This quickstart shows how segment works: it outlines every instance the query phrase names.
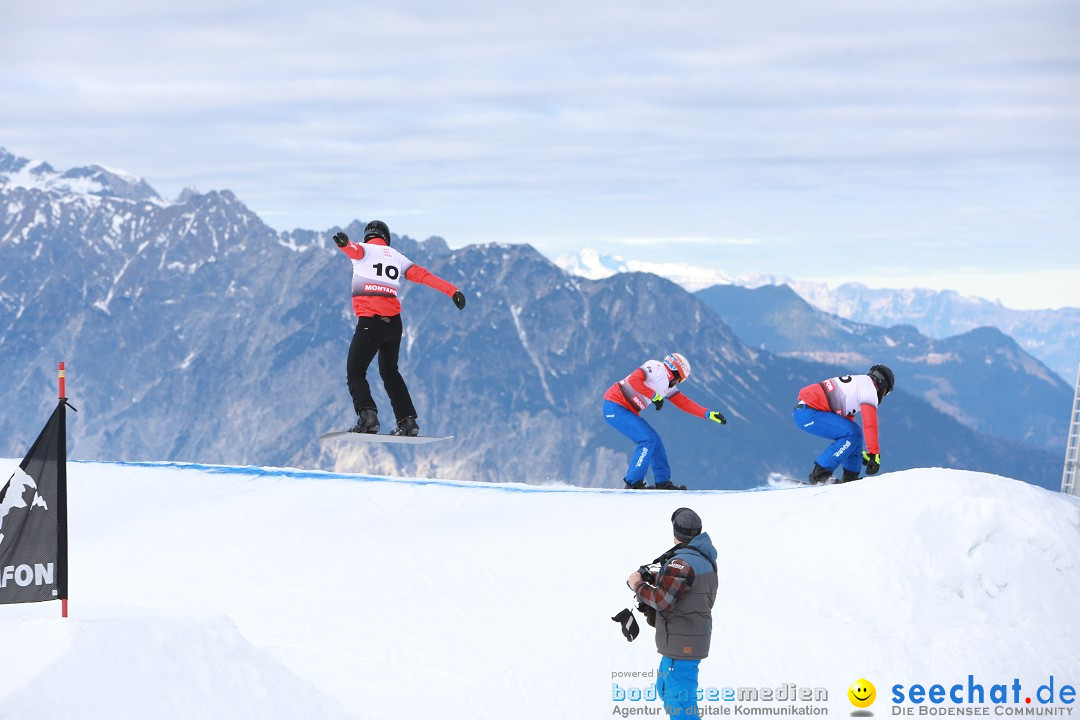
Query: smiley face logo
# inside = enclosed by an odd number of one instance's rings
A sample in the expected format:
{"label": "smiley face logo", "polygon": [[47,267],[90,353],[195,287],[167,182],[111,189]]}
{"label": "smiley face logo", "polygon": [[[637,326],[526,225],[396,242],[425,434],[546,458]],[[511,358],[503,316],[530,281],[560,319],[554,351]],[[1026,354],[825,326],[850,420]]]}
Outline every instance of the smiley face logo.
{"label": "smiley face logo", "polygon": [[848,696],[852,704],[858,708],[866,708],[870,706],[876,698],[876,690],[873,684],[865,679],[860,679],[851,685],[848,691]]}

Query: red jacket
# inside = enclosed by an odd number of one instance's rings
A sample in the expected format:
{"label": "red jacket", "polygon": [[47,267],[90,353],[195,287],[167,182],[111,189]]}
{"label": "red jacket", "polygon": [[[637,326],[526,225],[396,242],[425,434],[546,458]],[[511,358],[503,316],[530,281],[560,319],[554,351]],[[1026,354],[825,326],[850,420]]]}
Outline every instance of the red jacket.
{"label": "red jacket", "polygon": [[880,455],[878,418],[876,389],[871,378],[865,375],[834,377],[802,388],[797,399],[810,408],[825,412],[834,412],[853,420],[856,412],[862,411],[862,426],[867,452]]}
{"label": "red jacket", "polygon": [[458,288],[420,266],[414,264],[403,255],[390,247],[380,238],[374,238],[365,244],[351,242],[340,249],[352,260],[354,269],[352,307],[357,317],[384,316],[389,317],[401,314],[401,306],[398,297],[398,288],[401,278],[414,282],[427,285],[451,297],[457,292]]}
{"label": "red jacket", "polygon": [[[703,418],[707,416],[707,409],[688,398],[675,387],[668,386],[674,376],[664,364],[657,361],[650,361],[637,369],[624,379],[613,384],[604,395],[604,399],[612,401],[637,414],[647,406],[649,400],[659,394],[684,412]],[[661,383],[654,388],[647,384],[646,368],[655,376],[662,374],[654,383]]]}

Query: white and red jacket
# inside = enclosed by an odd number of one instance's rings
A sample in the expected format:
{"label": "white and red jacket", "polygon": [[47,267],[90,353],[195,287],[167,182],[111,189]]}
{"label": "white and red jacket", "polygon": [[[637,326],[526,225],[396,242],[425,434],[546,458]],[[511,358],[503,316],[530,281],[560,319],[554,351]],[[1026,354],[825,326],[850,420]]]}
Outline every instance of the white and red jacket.
{"label": "white and red jacket", "polygon": [[805,387],[799,392],[798,399],[808,407],[825,412],[834,412],[852,419],[857,411],[861,410],[863,414],[862,423],[867,453],[880,454],[877,411],[878,403],[877,389],[872,378],[868,375],[847,375],[832,378]]}
{"label": "white and red jacket", "polygon": [[651,403],[652,399],[657,395],[669,400],[678,408],[690,414],[705,418],[707,414],[707,409],[699,405],[680,392],[677,385],[671,386],[671,380],[675,377],[664,363],[656,360],[649,360],[625,378],[613,384],[604,395],[604,399],[617,403],[637,414]]}
{"label": "white and red jacket", "polygon": [[353,267],[352,290],[352,306],[357,317],[385,316],[389,317],[401,314],[401,308],[398,293],[402,279],[427,285],[451,297],[458,291],[456,287],[412,262],[401,253],[385,244],[381,238],[375,238],[364,244],[351,242],[340,249],[352,260]]}

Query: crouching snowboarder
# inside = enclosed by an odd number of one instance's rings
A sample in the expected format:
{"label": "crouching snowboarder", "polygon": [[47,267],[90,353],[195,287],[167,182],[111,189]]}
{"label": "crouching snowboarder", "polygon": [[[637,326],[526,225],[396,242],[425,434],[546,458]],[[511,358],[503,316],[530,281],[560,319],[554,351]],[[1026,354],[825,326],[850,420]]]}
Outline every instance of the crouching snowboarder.
{"label": "crouching snowboarder", "polygon": [[685,357],[678,353],[666,355],[663,362],[649,360],[625,378],[613,384],[604,395],[603,410],[606,422],[637,444],[624,480],[626,489],[641,489],[646,487],[645,477],[648,470],[652,468],[656,489],[686,490],[686,486],[673,484],[670,479],[671,472],[662,440],[649,423],[640,417],[640,411],[651,404],[659,411],[667,400],[684,412],[724,425],[727,419],[719,412],[708,410],[694,402],[679,391],[678,386],[690,376],[690,366]]}
{"label": "crouching snowboarder", "polygon": [[378,433],[380,427],[376,405],[366,378],[366,372],[375,355],[379,356],[379,372],[392,405],[397,423],[390,435],[416,436],[419,432],[417,414],[406,384],[397,367],[402,334],[401,307],[397,292],[403,279],[430,286],[450,297],[459,311],[465,307],[465,296],[458,288],[417,265],[390,246],[391,236],[388,227],[383,221],[368,222],[364,234],[364,244],[350,242],[344,231],[333,235],[334,243],[353,261],[352,306],[358,320],[348,353],[347,366],[348,386],[358,420],[349,431],[361,433]]}
{"label": "crouching snowboarder", "polygon": [[[818,457],[809,476],[810,484],[823,484],[832,480],[832,475],[838,466],[843,466],[843,475],[840,482],[859,480],[861,467],[865,464],[867,475],[875,474],[880,466],[877,410],[884,397],[893,391],[895,375],[886,365],[873,365],[867,375],[846,375],[832,378],[801,388],[793,414],[793,420],[803,431],[834,440]],[[862,429],[854,420],[854,415],[862,410]]]}

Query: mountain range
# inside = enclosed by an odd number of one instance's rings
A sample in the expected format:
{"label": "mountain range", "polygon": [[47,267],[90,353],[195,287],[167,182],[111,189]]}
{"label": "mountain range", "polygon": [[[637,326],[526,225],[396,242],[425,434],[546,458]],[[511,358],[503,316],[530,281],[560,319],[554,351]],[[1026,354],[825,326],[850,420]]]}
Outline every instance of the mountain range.
{"label": "mountain range", "polygon": [[[804,476],[822,444],[794,428],[789,411],[800,386],[836,373],[835,358],[760,349],[699,297],[654,274],[629,272],[594,281],[569,275],[528,245],[481,244],[452,250],[438,237],[421,242],[395,234],[392,244],[406,255],[464,290],[469,303],[463,312],[431,288],[409,285],[402,292],[405,327],[401,361],[426,434],[454,434],[454,441],[424,448],[318,446],[317,435],[353,422],[343,369],[354,322],[349,305],[350,264],[327,238],[339,228],[359,238],[362,222],[321,232],[272,230],[229,191],[186,192],[174,201],[163,200],[141,178],[95,166],[63,172],[0,150],[0,402],[0,454],[13,457],[25,452],[54,401],[56,360],[67,360],[69,393],[79,414],[68,421],[72,459],[169,460],[330,468],[484,481],[564,482],[585,486],[620,486],[631,446],[601,418],[600,398],[607,387],[646,360],[677,349],[694,364],[686,395],[730,418],[723,428],[670,408],[646,414],[665,438],[677,480],[693,487],[738,488],[761,484],[771,471]],[[956,380],[1009,342],[1002,336],[959,350],[948,376],[955,387],[945,408],[914,382],[890,396],[882,411],[883,462],[888,470],[937,465],[1005,474],[1057,489],[1063,454],[1031,433],[1062,434],[1065,415],[1056,423],[1005,381],[1018,378],[1066,406],[1071,393],[1063,383],[1040,385],[1045,368],[1011,345],[1021,360],[1009,367],[991,412],[1016,416],[1016,423],[993,423],[981,418],[980,389]],[[384,424],[391,423],[389,404],[375,381]]]}
{"label": "mountain range", "polygon": [[680,264],[633,261],[607,255],[585,248],[577,253],[560,255],[554,262],[571,274],[598,280],[620,272],[639,271],[652,272],[672,280],[689,291],[695,292],[717,285],[736,285],[751,289],[767,285],[787,285],[816,308],[837,317],[875,326],[911,325],[930,338],[941,339],[984,327],[993,327],[1010,336],[1027,352],[1040,360],[1071,385],[1076,381],[1080,364],[1080,308],[1017,310],[980,298],[963,296],[952,290],[939,291],[924,289],[874,289],[858,283],[848,283],[832,288],[823,283],[794,279],[767,274],[751,274],[734,277],[719,269]]}
{"label": "mountain range", "polygon": [[1070,384],[1075,383],[1080,369],[1080,308],[1069,308],[1034,310],[1016,310],[988,300],[963,296],[954,291],[934,291],[922,289],[888,290],[869,288],[860,284],[845,284],[831,290],[819,286],[815,288],[807,284],[796,288],[805,299],[826,312],[858,322],[882,325],[906,324],[914,326],[930,337],[939,339],[968,332],[980,327],[993,327],[1010,336],[1026,351],[1043,362]]}
{"label": "mountain range", "polygon": [[[884,327],[851,321],[817,310],[787,285],[766,285],[753,289],[726,284],[699,291],[695,294],[718,313],[749,344],[786,356],[813,360],[850,368],[867,367],[880,361],[895,371],[898,385],[966,425],[991,435],[1016,439],[1053,451],[1064,449],[1072,397],[1069,385],[1044,365],[1023,351],[1013,339],[993,327],[983,327],[940,340],[927,337],[910,325]],[[1001,397],[1023,398],[1025,413],[1002,412]]]}

